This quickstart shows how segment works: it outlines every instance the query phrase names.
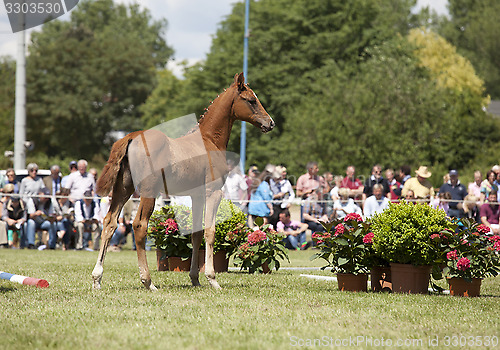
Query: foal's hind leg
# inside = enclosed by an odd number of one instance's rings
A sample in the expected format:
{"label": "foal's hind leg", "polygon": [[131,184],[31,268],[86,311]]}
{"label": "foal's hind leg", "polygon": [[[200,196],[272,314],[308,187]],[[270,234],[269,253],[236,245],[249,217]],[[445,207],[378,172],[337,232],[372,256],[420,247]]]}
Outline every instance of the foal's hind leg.
{"label": "foal's hind leg", "polygon": [[190,271],[190,278],[193,286],[200,286],[199,277],[199,268],[198,264],[199,260],[199,250],[202,239],[202,223],[203,217],[204,197],[198,197],[192,196],[192,219],[193,227],[192,238],[191,236],[193,250],[192,251],[192,257]]}
{"label": "foal's hind leg", "polygon": [[93,289],[101,289],[101,282],[103,274],[103,265],[108,245],[117,227],[117,223],[118,217],[124,205],[133,192],[133,186],[123,184],[123,183],[120,171],[117,182],[114,187],[111,201],[108,213],[103,222],[103,228],[101,236],[101,244],[99,253],[96,264],[92,273],[93,281]]}
{"label": "foal's hind leg", "polygon": [[147,228],[149,219],[153,212],[155,203],[155,198],[141,198],[137,214],[133,223],[136,246],[140,276],[141,281],[148,290],[157,291],[156,287],[152,284],[150,272],[148,266],[145,248]]}

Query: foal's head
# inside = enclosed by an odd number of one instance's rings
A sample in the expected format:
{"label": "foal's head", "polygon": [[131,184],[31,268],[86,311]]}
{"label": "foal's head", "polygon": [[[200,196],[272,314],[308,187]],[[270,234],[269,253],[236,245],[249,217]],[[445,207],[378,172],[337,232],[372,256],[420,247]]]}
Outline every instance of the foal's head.
{"label": "foal's head", "polygon": [[235,75],[233,85],[231,86],[237,89],[238,94],[233,101],[233,107],[232,109],[234,118],[247,122],[261,129],[265,133],[270,131],[274,128],[275,124],[273,120],[266,111],[255,94],[249,86],[245,84],[243,73]]}

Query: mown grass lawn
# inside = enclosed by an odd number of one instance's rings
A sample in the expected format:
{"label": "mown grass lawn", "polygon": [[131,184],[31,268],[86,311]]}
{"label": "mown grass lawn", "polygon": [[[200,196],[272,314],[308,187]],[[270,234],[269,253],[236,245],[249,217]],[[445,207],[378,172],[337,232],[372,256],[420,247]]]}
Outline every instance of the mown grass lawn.
{"label": "mown grass lawn", "polygon": [[[339,292],[335,282],[312,280],[299,274],[333,275],[329,271],[311,270],[304,271],[284,270],[267,275],[250,275],[236,271],[218,274],[217,278],[224,290],[214,292],[203,279],[201,288],[191,288],[187,273],[155,271],[155,252],[148,253],[153,280],[159,290],[156,294],[144,290],[139,280],[136,253],[128,250],[107,254],[102,291],[91,290],[91,273],[98,253],[80,252],[10,250],[2,249],[0,253],[0,270],[48,280],[51,287],[43,289],[0,280],[0,349],[9,349],[228,349],[350,348],[355,349],[387,348],[418,349],[472,348],[477,349],[500,348],[497,338],[490,339],[490,346],[485,346],[486,337],[500,337],[500,277],[484,279],[480,298],[462,298],[445,295],[407,295]],[[290,252],[291,263],[282,266],[322,266],[321,261],[309,261],[312,251]],[[453,347],[453,340],[463,344],[464,339],[468,342],[462,347]]]}

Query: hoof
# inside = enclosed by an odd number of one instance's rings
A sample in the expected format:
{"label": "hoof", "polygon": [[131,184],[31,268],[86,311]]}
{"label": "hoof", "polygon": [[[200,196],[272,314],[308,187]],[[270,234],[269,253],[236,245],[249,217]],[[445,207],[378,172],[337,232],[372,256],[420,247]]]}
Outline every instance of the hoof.
{"label": "hoof", "polygon": [[96,290],[97,290],[101,289],[101,278],[96,278],[94,277],[93,285],[93,289]]}
{"label": "hoof", "polygon": [[153,292],[157,292],[158,290],[152,283],[149,288],[150,291]]}
{"label": "hoof", "polygon": [[208,279],[209,283],[211,287],[218,290],[222,289],[218,283],[215,279]]}

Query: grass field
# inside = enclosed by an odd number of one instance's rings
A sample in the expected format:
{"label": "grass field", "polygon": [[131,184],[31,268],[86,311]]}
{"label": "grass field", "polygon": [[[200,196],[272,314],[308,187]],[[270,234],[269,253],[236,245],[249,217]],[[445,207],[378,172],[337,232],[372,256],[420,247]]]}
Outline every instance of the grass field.
{"label": "grass field", "polygon": [[[268,275],[250,275],[235,271],[216,275],[223,291],[211,290],[205,279],[201,288],[191,288],[187,273],[155,271],[155,252],[148,253],[154,283],[159,289],[156,294],[145,290],[139,280],[135,252],[129,250],[107,254],[102,291],[91,290],[91,273],[98,253],[79,252],[12,250],[2,249],[0,253],[0,270],[12,273],[49,280],[51,287],[43,289],[0,280],[0,349],[262,349],[325,348],[368,349],[374,348],[427,349],[500,349],[497,338],[485,337],[500,337],[500,277],[483,280],[481,298],[463,298],[446,295],[406,295],[339,292],[335,282],[312,280],[299,274],[333,275],[329,272],[317,270],[281,270]],[[290,252],[291,263],[283,266],[321,266],[321,261],[309,261],[312,251]]]}

